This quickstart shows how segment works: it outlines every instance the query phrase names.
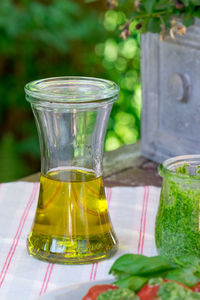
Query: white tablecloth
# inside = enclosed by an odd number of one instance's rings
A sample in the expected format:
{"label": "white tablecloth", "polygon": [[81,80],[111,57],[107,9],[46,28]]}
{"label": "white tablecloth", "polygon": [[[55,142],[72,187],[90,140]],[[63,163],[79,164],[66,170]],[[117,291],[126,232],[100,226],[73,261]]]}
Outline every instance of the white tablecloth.
{"label": "white tablecloth", "polygon": [[54,289],[80,282],[110,278],[108,274],[109,269],[116,258],[124,253],[139,253],[151,256],[156,254],[154,235],[154,225],[159,199],[160,189],[152,186],[142,187],[122,187],[106,188],[107,197],[111,219],[119,240],[119,250],[113,258],[98,263],[83,265],[63,265],[51,264],[36,260],[28,255],[26,248],[26,240],[32,224],[36,208],[39,188],[39,183],[14,182],[0,185],[0,300],[31,300],[36,298],[41,295]]}

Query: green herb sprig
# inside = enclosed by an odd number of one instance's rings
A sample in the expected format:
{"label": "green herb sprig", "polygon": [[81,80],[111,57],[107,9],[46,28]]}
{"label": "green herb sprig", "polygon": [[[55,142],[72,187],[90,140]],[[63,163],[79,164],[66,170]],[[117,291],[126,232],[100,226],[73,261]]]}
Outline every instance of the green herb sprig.
{"label": "green herb sprig", "polygon": [[143,33],[149,32],[154,33],[160,33],[163,40],[165,38],[166,34],[170,34],[174,40],[176,34],[182,35],[186,33],[186,28],[194,23],[195,18],[200,18],[200,0],[108,0],[108,8],[119,10],[124,12],[126,16],[127,22],[121,27],[122,32],[121,35],[123,39],[130,35],[130,25],[134,22],[136,29]]}
{"label": "green herb sprig", "polygon": [[114,275],[116,279],[115,284],[121,288],[127,288],[137,293],[149,280],[158,280],[162,278],[179,282],[188,287],[192,287],[196,285],[199,281],[200,277],[200,259],[194,256],[181,257],[177,257],[172,261],[167,260],[167,258],[161,256],[147,257],[142,255],[132,254],[125,254],[120,257],[115,261],[110,270],[109,273]]}

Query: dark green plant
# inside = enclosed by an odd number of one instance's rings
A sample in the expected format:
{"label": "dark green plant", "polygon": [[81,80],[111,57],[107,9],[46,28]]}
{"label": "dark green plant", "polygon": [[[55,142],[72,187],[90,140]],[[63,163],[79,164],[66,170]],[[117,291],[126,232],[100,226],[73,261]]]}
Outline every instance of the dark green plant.
{"label": "dark green plant", "polygon": [[122,37],[125,38],[130,35],[129,26],[133,20],[136,24],[135,28],[142,33],[150,32],[155,33],[161,33],[163,39],[167,33],[170,33],[173,38],[175,33],[177,33],[181,35],[185,33],[186,27],[192,25],[194,22],[195,17],[200,18],[200,0],[133,0],[108,0],[109,6],[120,10],[124,12],[126,16],[126,22],[122,28]]}
{"label": "dark green plant", "polygon": [[30,106],[25,100],[23,87],[28,81],[41,78],[66,75],[76,75],[101,77],[116,81],[121,87],[120,97],[114,106],[110,119],[106,139],[106,150],[112,150],[121,145],[135,142],[140,136],[140,67],[139,35],[135,34],[123,42],[114,29],[125,22],[125,16],[122,12],[106,11],[100,2],[86,3],[82,1],[66,0],[8,0],[0,2],[0,95],[1,99],[0,114],[0,142],[1,146],[0,153],[0,165],[2,166],[0,174],[0,181],[11,181],[40,170],[40,156],[37,132]]}
{"label": "dark green plant", "polygon": [[92,8],[86,5],[81,7],[79,3],[71,0],[37,0],[30,1],[22,0],[17,1],[11,0],[0,2],[0,92],[1,101],[0,114],[0,122],[1,126],[0,135],[1,148],[0,162],[1,168],[0,177],[0,181],[12,180],[39,171],[39,146],[36,128],[30,106],[25,100],[24,93],[24,86],[28,81],[51,76],[70,75],[85,75],[85,68],[90,73],[92,65],[88,67],[89,63],[85,59],[85,52],[89,55],[103,30],[100,21],[99,12]]}

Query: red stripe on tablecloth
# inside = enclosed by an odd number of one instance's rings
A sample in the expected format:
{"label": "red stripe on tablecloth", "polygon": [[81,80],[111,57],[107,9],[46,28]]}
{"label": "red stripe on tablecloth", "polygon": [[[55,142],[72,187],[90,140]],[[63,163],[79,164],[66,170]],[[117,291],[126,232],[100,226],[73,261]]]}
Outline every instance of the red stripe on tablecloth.
{"label": "red stripe on tablecloth", "polygon": [[140,254],[141,239],[142,237],[143,221],[144,214],[144,210],[146,195],[146,187],[144,187],[144,191],[143,200],[142,209],[140,223],[140,230],[138,244],[138,254]]}
{"label": "red stripe on tablecloth", "polygon": [[40,296],[43,292],[44,286],[46,282],[47,276],[49,271],[50,265],[50,263],[48,263],[47,267],[43,281],[41,289],[39,294]]}
{"label": "red stripe on tablecloth", "polygon": [[93,262],[91,269],[90,276],[90,280],[92,280],[93,276],[94,264]]}
{"label": "red stripe on tablecloth", "polygon": [[48,286],[51,276],[53,270],[54,264],[51,264],[48,277],[47,279],[46,286],[44,290],[44,294],[47,290]]}
{"label": "red stripe on tablecloth", "polygon": [[54,264],[50,264],[50,262],[47,267],[46,271],[42,285],[39,295],[46,293],[48,286],[51,276],[53,270]]}
{"label": "red stripe on tablecloth", "polygon": [[97,270],[98,266],[98,262],[93,265],[95,265],[94,272],[93,280],[97,279],[96,278]]}
{"label": "red stripe on tablecloth", "polygon": [[[112,189],[110,188],[108,188],[108,197],[107,195],[108,199],[108,207],[109,209],[110,205],[112,194]],[[98,263],[97,261],[95,268],[93,279],[94,281],[96,278],[96,276],[98,268]]]}
{"label": "red stripe on tablecloth", "polygon": [[143,249],[145,236],[146,222],[147,210],[148,206],[149,194],[149,188],[147,185],[146,190],[146,197],[145,208],[144,215],[143,230],[142,240],[141,247],[141,254],[143,254]]}
{"label": "red stripe on tablecloth", "polygon": [[13,242],[10,249],[5,261],[4,265],[1,271],[0,278],[0,287],[1,287],[3,283],[9,267],[13,256],[15,252],[17,246],[25,223],[29,212],[32,205],[35,199],[37,193],[38,185],[39,184],[35,183],[30,197],[28,202],[22,215],[20,221],[17,231],[13,240]]}

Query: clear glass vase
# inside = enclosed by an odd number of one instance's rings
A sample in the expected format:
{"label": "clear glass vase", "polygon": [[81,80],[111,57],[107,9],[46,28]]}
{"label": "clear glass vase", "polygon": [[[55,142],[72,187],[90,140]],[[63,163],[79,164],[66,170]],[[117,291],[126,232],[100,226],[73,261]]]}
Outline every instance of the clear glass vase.
{"label": "clear glass vase", "polygon": [[54,263],[74,264],[95,262],[112,256],[118,248],[118,243],[109,216],[102,175],[102,162],[105,132],[108,118],[113,104],[117,99],[119,91],[118,85],[110,81],[95,78],[77,77],[52,78],[30,82],[25,86],[26,98],[31,104],[35,118],[39,136],[41,155],[41,173],[39,198],[36,213],[31,232],[28,237],[27,244],[29,254],[39,259]]}

